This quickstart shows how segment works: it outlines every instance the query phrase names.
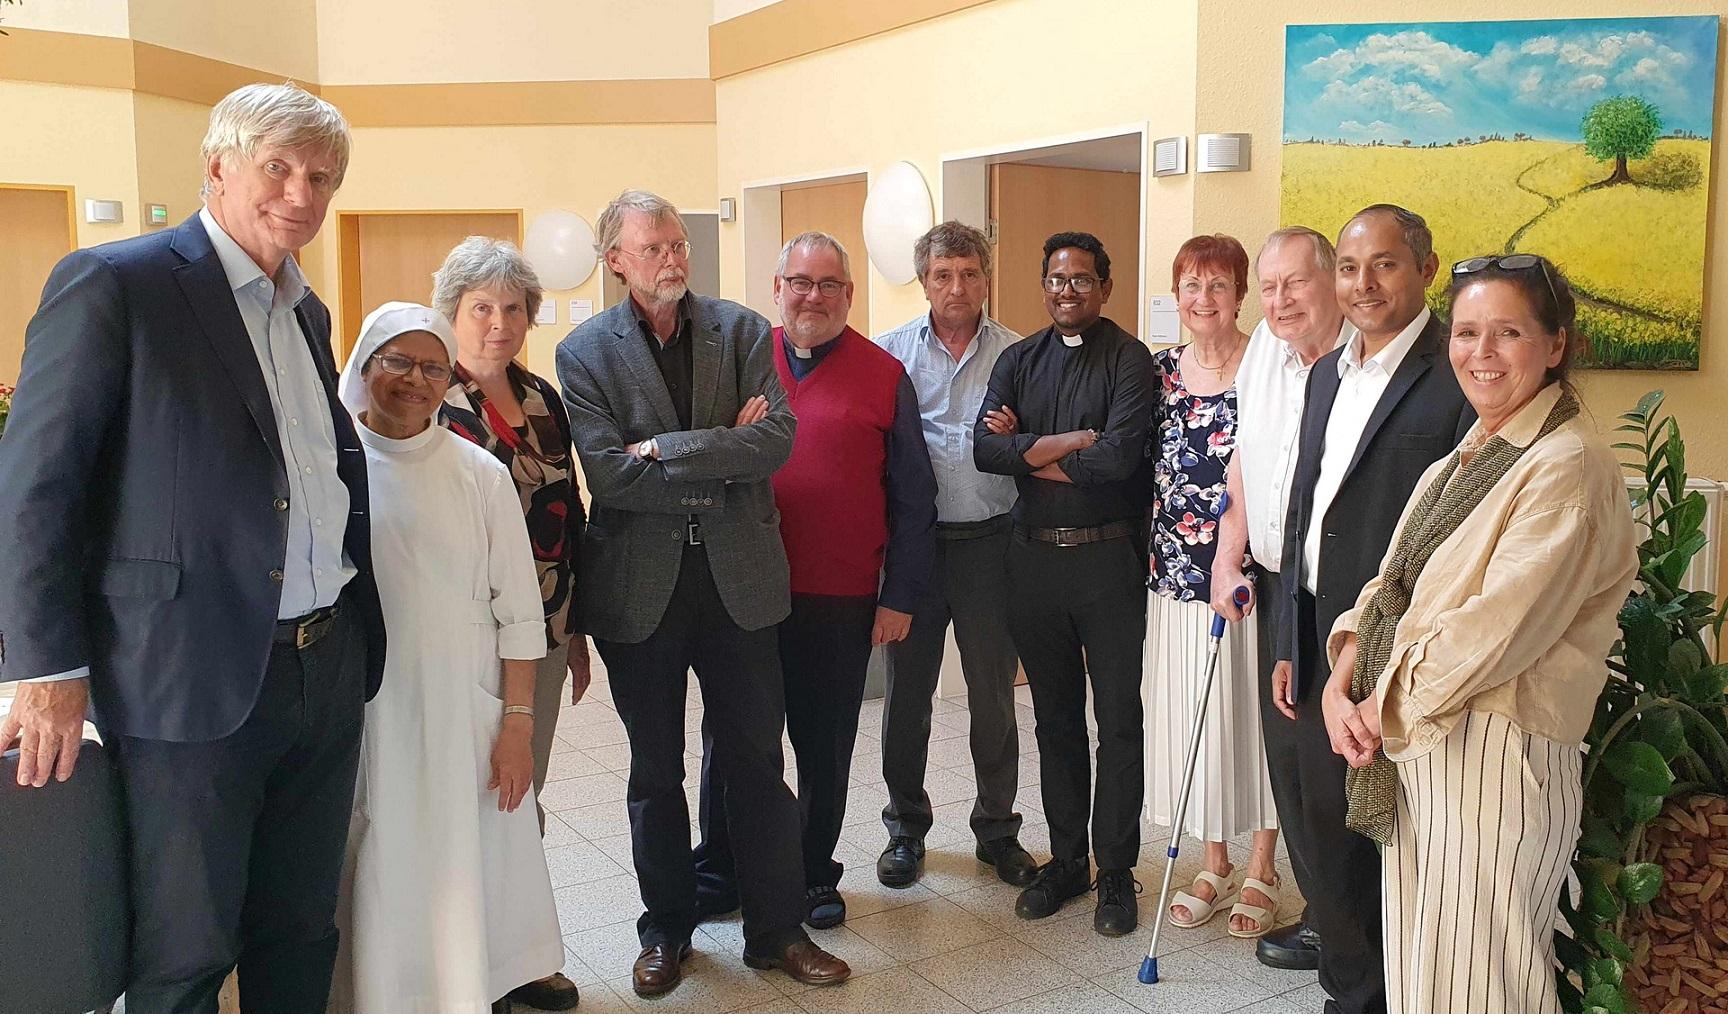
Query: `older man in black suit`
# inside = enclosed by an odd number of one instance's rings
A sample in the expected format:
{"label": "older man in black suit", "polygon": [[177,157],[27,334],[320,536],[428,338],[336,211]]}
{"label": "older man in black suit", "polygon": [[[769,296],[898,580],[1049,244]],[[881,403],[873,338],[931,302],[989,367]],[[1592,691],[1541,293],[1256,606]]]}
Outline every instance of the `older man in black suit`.
{"label": "older man in black suit", "polygon": [[1320,982],[1329,995],[1328,1012],[1367,1014],[1386,1010],[1380,915],[1380,860],[1373,842],[1345,827],[1344,760],[1332,752],[1321,712],[1320,692],[1329,674],[1323,645],[1332,625],[1377,571],[1401,512],[1424,469],[1453,449],[1475,420],[1447,360],[1448,327],[1426,307],[1425,291],[1438,269],[1430,232],[1421,216],[1393,205],[1373,205],[1354,215],[1339,235],[1334,279],[1337,299],[1360,335],[1318,360],[1309,378],[1283,548],[1282,571],[1289,598],[1273,606],[1285,610],[1272,689],[1294,711],[1299,729],[1286,758],[1272,760],[1273,790],[1308,912],[1308,924],[1287,928],[1260,942],[1260,958],[1268,964],[1299,964],[1318,941]]}
{"label": "older man in black suit", "polygon": [[216,1011],[220,984],[237,963],[246,1010],[319,1013],[326,1003],[338,938],[333,918],[355,783],[365,701],[379,688],[385,641],[371,568],[365,463],[351,420],[336,396],[328,311],[308,287],[292,255],[314,237],[349,161],[348,128],[337,109],[292,85],[251,85],[232,93],[214,107],[204,145],[206,207],[177,228],[69,254],[53,271],[27,333],[22,380],[0,456],[0,679],[24,681],[0,733],[0,748],[21,734],[20,783],[38,786],[72,775],[88,703],[116,759],[127,799],[135,914],[128,1011]]}

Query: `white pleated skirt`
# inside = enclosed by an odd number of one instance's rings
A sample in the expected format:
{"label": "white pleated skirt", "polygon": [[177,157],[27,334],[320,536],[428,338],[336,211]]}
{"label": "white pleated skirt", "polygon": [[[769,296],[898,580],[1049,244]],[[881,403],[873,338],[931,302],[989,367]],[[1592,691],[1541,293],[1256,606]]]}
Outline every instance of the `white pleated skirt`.
{"label": "white pleated skirt", "polygon": [[1389,1014],[1442,1014],[1454,1011],[1514,1011],[1523,1014],[1560,1014],[1552,939],[1559,920],[1558,898],[1581,828],[1583,751],[1523,732],[1506,717],[1470,711],[1456,729],[1428,754],[1400,764],[1394,845],[1383,852],[1385,966]]}
{"label": "white pleated skirt", "polygon": [[[1185,833],[1203,841],[1226,841],[1244,833],[1278,827],[1263,741],[1259,697],[1256,622],[1229,623],[1222,641],[1185,821]],[[1211,610],[1205,602],[1178,602],[1150,592],[1145,650],[1146,808],[1153,823],[1170,827],[1178,805],[1191,730],[1206,671]]]}

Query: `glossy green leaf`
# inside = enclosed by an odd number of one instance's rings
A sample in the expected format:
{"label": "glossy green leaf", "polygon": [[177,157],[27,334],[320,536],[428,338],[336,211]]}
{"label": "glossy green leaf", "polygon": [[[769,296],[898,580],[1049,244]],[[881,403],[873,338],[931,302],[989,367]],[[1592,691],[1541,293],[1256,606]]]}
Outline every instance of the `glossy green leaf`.
{"label": "glossy green leaf", "polygon": [[1639,717],[1637,728],[1638,739],[1653,746],[1665,760],[1672,761],[1687,749],[1684,725],[1678,712],[1668,707],[1646,712]]}
{"label": "glossy green leaf", "polygon": [[1660,893],[1664,879],[1662,867],[1652,863],[1634,863],[1626,866],[1621,870],[1618,880],[1618,892],[1630,904],[1639,905],[1649,903]]}
{"label": "glossy green leaf", "polygon": [[1622,805],[1622,813],[1627,823],[1633,826],[1645,824],[1652,820],[1660,813],[1664,800],[1663,796],[1650,795],[1627,789]]}
{"label": "glossy green leaf", "polygon": [[1672,789],[1674,777],[1666,761],[1656,748],[1647,743],[1621,738],[1614,742],[1604,754],[1602,763],[1619,782],[1635,792],[1664,798]]}
{"label": "glossy green leaf", "polygon": [[1594,935],[1594,939],[1599,949],[1604,953],[1624,963],[1630,964],[1633,960],[1633,954],[1629,945],[1609,927],[1604,926],[1598,928]]}

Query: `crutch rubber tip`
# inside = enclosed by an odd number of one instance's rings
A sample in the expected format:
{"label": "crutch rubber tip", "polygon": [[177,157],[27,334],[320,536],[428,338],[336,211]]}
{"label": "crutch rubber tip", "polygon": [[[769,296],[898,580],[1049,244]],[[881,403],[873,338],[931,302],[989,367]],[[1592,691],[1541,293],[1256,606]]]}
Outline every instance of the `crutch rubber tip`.
{"label": "crutch rubber tip", "polygon": [[1157,958],[1149,956],[1144,958],[1138,974],[1138,981],[1143,984],[1156,984],[1159,980]]}

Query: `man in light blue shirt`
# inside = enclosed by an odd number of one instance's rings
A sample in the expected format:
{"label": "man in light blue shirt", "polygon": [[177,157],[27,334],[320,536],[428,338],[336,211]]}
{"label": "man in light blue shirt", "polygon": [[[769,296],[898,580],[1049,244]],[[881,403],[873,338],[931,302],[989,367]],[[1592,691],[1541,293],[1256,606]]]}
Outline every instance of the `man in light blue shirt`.
{"label": "man in light blue shirt", "polygon": [[975,766],[977,795],[970,822],[977,841],[976,858],[993,866],[1002,881],[1024,887],[1036,872],[1034,862],[1017,841],[1022,817],[1013,811],[1018,771],[1018,741],[1013,691],[1018,665],[1008,626],[1006,556],[1016,489],[1012,477],[979,472],[973,458],[973,429],[997,358],[1020,337],[983,313],[990,277],[990,247],[982,231],[951,220],[929,230],[915,245],[915,268],[930,304],[930,311],[873,340],[903,363],[917,393],[924,437],[937,481],[938,535],[935,565],[906,639],[888,646],[888,676],[882,728],[884,776],[890,798],[882,817],[891,839],[876,865],[879,881],[890,887],[910,887],[921,875],[925,851],[923,840],[932,825],[932,805],[924,787],[934,692],[943,661],[948,625],[952,622],[968,690],[971,750]]}

